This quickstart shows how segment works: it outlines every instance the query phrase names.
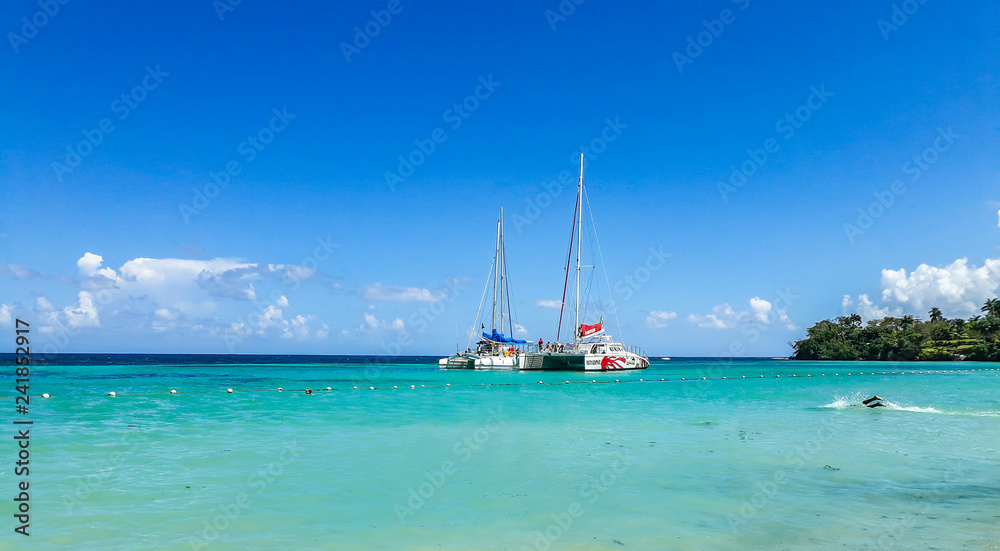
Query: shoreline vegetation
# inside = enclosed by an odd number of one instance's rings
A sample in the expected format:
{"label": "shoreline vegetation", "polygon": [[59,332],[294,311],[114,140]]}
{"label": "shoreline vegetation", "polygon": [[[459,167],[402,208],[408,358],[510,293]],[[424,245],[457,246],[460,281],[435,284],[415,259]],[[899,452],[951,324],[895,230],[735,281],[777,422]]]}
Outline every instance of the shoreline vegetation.
{"label": "shoreline vegetation", "polygon": [[807,330],[807,338],[791,343],[794,352],[790,359],[801,360],[933,361],[1000,361],[1000,298],[987,299],[981,310],[984,315],[975,315],[967,319],[959,318],[949,319],[944,317],[938,308],[931,308],[928,322],[910,315],[870,320],[863,326],[861,316],[854,314],[820,321]]}

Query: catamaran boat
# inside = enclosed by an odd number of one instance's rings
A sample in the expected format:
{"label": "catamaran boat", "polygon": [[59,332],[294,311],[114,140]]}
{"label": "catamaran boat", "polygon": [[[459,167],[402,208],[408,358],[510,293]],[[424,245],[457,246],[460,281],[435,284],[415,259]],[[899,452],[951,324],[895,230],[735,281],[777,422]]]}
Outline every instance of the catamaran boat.
{"label": "catamaran boat", "polygon": [[[470,334],[480,333],[481,337],[475,349],[471,348],[473,338],[471,335],[465,352],[458,351],[450,356],[439,360],[439,367],[450,369],[486,369],[509,370],[519,369],[525,354],[532,347],[526,341],[512,337],[517,326],[512,315],[503,230],[503,211],[501,207],[500,216],[497,226],[497,238],[494,258],[481,301],[476,321],[480,328]],[[484,304],[492,285],[492,305],[490,309],[491,330],[486,332]],[[505,324],[508,332],[504,335]]]}
{"label": "catamaran boat", "polygon": [[580,290],[583,202],[583,166],[584,158],[581,153],[580,175],[573,228],[576,239],[576,297],[574,342],[559,344],[564,307],[566,303],[566,294],[573,253],[573,234],[571,234],[570,251],[567,260],[565,281],[556,342],[535,352],[528,352],[522,355],[521,370],[569,370],[602,371],[644,369],[649,366],[649,360],[645,353],[639,348],[623,344],[605,332],[603,316],[597,324],[580,324]]}

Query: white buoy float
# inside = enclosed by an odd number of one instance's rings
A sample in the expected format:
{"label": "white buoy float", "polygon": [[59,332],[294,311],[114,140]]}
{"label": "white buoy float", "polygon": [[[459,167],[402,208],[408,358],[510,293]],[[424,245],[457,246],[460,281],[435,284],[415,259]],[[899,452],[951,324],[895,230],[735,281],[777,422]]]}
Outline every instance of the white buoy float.
{"label": "white buoy float", "polygon": [[327,391],[331,391],[332,389],[333,388],[329,386],[327,387],[326,388]]}
{"label": "white buoy float", "polygon": [[280,392],[283,391],[283,387],[279,387],[276,389]]}
{"label": "white buoy float", "polygon": [[170,392],[170,394],[175,394],[178,392],[174,389],[171,389]]}
{"label": "white buoy float", "polygon": [[51,396],[47,393],[43,393],[42,396],[44,398],[48,398]]}
{"label": "white buoy float", "polygon": [[116,392],[112,391],[111,391],[107,394],[112,397],[116,396]]}
{"label": "white buoy float", "polygon": [[227,393],[233,393],[233,389],[231,388],[227,388]]}

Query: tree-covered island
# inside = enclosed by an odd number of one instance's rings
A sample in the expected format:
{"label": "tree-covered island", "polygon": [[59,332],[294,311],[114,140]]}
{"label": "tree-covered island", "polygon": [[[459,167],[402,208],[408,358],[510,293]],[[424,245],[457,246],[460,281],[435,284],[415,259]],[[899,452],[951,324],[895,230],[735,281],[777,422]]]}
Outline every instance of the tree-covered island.
{"label": "tree-covered island", "polygon": [[960,360],[983,361],[1000,361],[1000,299],[993,298],[986,301],[981,310],[983,314],[965,318],[946,319],[938,308],[931,308],[928,322],[909,315],[901,317],[886,317],[863,324],[860,316],[856,314],[820,321],[807,330],[807,337],[792,344],[794,350],[793,359],[802,360],[871,360],[894,361],[917,360],[940,361]]}

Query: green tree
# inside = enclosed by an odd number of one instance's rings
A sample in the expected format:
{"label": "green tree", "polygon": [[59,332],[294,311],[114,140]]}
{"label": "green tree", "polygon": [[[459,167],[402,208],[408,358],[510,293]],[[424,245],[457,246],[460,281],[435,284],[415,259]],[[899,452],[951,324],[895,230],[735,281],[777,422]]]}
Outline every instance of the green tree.
{"label": "green tree", "polygon": [[948,324],[952,329],[956,335],[960,335],[963,331],[966,324],[965,320],[961,318],[956,318],[948,320]]}
{"label": "green tree", "polygon": [[995,317],[1000,316],[1000,299],[995,298],[987,299],[980,311],[987,313],[987,317]]}
{"label": "green tree", "polygon": [[933,307],[929,312],[930,319],[931,323],[943,321],[945,319],[941,311],[937,307]]}

